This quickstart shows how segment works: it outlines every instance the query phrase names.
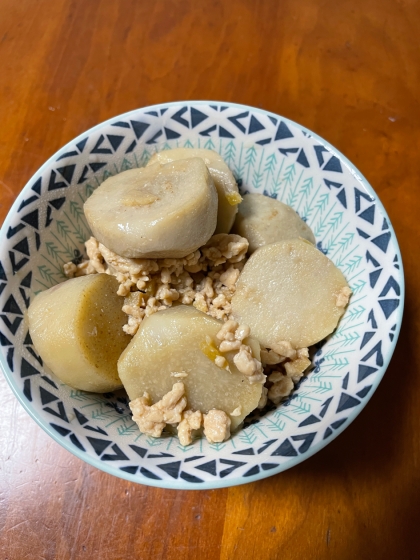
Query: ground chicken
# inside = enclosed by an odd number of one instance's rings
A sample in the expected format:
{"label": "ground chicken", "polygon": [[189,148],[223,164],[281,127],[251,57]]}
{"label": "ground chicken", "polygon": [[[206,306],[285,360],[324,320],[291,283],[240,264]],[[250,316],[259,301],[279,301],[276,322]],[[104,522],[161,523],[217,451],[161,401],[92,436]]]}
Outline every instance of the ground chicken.
{"label": "ground chicken", "polygon": [[199,411],[194,411],[188,410],[183,413],[182,419],[177,428],[178,436],[181,445],[186,446],[192,444],[192,431],[200,429],[202,422],[202,413]]}
{"label": "ground chicken", "polygon": [[230,437],[230,429],[231,421],[228,415],[224,411],[212,409],[204,417],[204,434],[207,440],[211,443],[221,443]]}
{"label": "ground chicken", "polygon": [[138,425],[141,432],[153,437],[160,437],[166,424],[178,424],[182,419],[182,413],[187,405],[187,400],[185,396],[185,388],[183,383],[179,382],[174,384],[172,390],[168,393],[159,401],[152,405],[150,397],[147,392],[142,396],[129,403],[130,408],[133,414],[133,419]]}

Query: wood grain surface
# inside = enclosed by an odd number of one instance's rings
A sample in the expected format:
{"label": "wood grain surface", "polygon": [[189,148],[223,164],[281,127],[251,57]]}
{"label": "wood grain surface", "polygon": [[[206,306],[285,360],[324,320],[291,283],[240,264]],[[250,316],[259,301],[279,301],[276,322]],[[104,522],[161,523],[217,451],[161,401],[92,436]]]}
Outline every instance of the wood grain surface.
{"label": "wood grain surface", "polygon": [[263,559],[415,560],[420,557],[420,326],[420,226],[420,1],[414,0],[28,0],[0,0],[0,223],[5,217],[16,195],[40,165],[65,143],[97,123],[124,112],[153,103],[187,99],[212,99],[245,103],[279,113],[317,132],[344,153],[370,181],[387,209],[400,242],[405,266],[407,290],[405,318],[394,358],[377,392],[355,422],[323,451],[293,469],[264,480],[239,487],[210,491],[173,491],[150,488],[115,478],[88,466],[55,443],[25,413],[3,378],[0,382],[0,556],[1,560],[134,559]]}

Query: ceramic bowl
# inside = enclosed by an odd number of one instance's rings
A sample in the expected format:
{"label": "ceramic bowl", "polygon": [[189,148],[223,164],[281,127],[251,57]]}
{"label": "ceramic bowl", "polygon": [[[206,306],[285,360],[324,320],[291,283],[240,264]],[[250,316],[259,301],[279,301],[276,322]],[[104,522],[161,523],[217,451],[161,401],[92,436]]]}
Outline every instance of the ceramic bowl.
{"label": "ceramic bowl", "polygon": [[[0,355],[3,372],[18,399],[33,419],[57,442],[84,461],[108,473],[143,484],[178,489],[206,489],[241,484],[276,474],[307,459],[337,437],[364,408],[378,385],[392,356],[402,320],[404,285],[401,256],[391,223],[378,197],[359,171],[339,152],[315,134],[281,116],[255,108],[228,103],[198,101],[161,104],[129,112],[94,127],[62,148],[32,177],[15,202],[0,232]],[[44,366],[33,345],[23,316],[33,295],[64,280],[62,264],[82,254],[89,231],[83,212],[83,201],[109,176],[131,168],[144,166],[155,151],[175,147],[210,148],[220,153],[233,172],[243,193],[258,191],[291,205],[313,230],[318,246],[343,272],[353,291],[351,302],[335,333],[317,349],[312,370],[286,402],[261,417],[255,417],[225,443],[210,444],[203,438],[184,448],[174,436],[156,439],[140,434],[131,417],[124,392],[101,395],[82,392],[64,385]]]}

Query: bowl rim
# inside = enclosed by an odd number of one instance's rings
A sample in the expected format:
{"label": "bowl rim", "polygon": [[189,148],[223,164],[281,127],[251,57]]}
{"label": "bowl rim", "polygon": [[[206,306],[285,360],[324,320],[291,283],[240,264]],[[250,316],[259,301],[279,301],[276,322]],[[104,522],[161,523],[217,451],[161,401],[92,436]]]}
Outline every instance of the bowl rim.
{"label": "bowl rim", "polygon": [[220,479],[203,482],[197,487],[185,481],[164,479],[160,480],[146,479],[138,480],[134,476],[112,467],[99,459],[81,451],[53,430],[45,420],[36,414],[22,397],[8,365],[2,353],[0,353],[0,367],[12,391],[29,416],[55,441],[76,457],[106,473],[139,484],[167,489],[184,490],[205,490],[228,487],[251,483],[283,472],[301,463],[314,455],[333,441],[358,417],[376,391],[388,367],[398,341],[402,323],[405,299],[405,282],[403,261],[396,234],[391,221],[378,195],[368,181],[350,160],[331,144],[313,131],[286,117],[257,107],[225,101],[205,100],[181,100],[140,107],[112,117],[83,132],[68,142],[48,158],[45,162],[29,179],[19,193],[8,213],[0,230],[0,248],[6,231],[21,202],[24,193],[33,182],[34,178],[40,175],[61,155],[67,151],[69,147],[89,135],[118,120],[123,120],[142,111],[181,105],[221,105],[246,110],[275,118],[280,118],[285,122],[305,132],[327,148],[331,153],[335,154],[355,178],[375,198],[375,203],[387,221],[400,266],[400,305],[397,310],[395,335],[384,358],[384,365],[377,373],[370,392],[356,408],[352,410],[344,424],[335,430],[327,440],[320,441],[304,454],[293,458],[287,463],[269,471],[264,471],[245,478],[241,476],[230,479]]}

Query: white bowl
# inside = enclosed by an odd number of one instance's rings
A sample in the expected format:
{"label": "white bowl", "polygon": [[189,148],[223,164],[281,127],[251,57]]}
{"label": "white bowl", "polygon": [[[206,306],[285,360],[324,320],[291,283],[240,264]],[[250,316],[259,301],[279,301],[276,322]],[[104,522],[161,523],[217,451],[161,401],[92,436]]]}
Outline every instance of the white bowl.
{"label": "white bowl", "polygon": [[[43,429],[69,451],[90,464],[116,476],[144,484],[176,489],[207,489],[250,482],[286,470],[316,453],[343,431],[362,410],[380,382],[394,350],[402,319],[404,284],[400,251],[389,219],[374,190],[346,158],[318,136],[283,117],[251,107],[219,102],[178,102],[147,107],[117,117],[91,129],[65,146],[44,164],[23,189],[9,213],[0,234],[0,356],[3,372],[21,404]],[[260,418],[254,417],[250,424],[222,444],[211,444],[202,439],[185,448],[171,435],[157,440],[141,434],[131,418],[124,393],[100,395],[81,392],[62,384],[43,364],[32,345],[23,314],[34,294],[64,280],[62,264],[81,254],[89,231],[83,213],[83,202],[104,179],[126,169],[145,165],[154,151],[181,146],[212,148],[221,154],[234,173],[243,192],[261,192],[291,205],[314,231],[318,247],[342,270],[355,294],[335,333],[316,353],[313,371],[303,380],[288,401]]]}

